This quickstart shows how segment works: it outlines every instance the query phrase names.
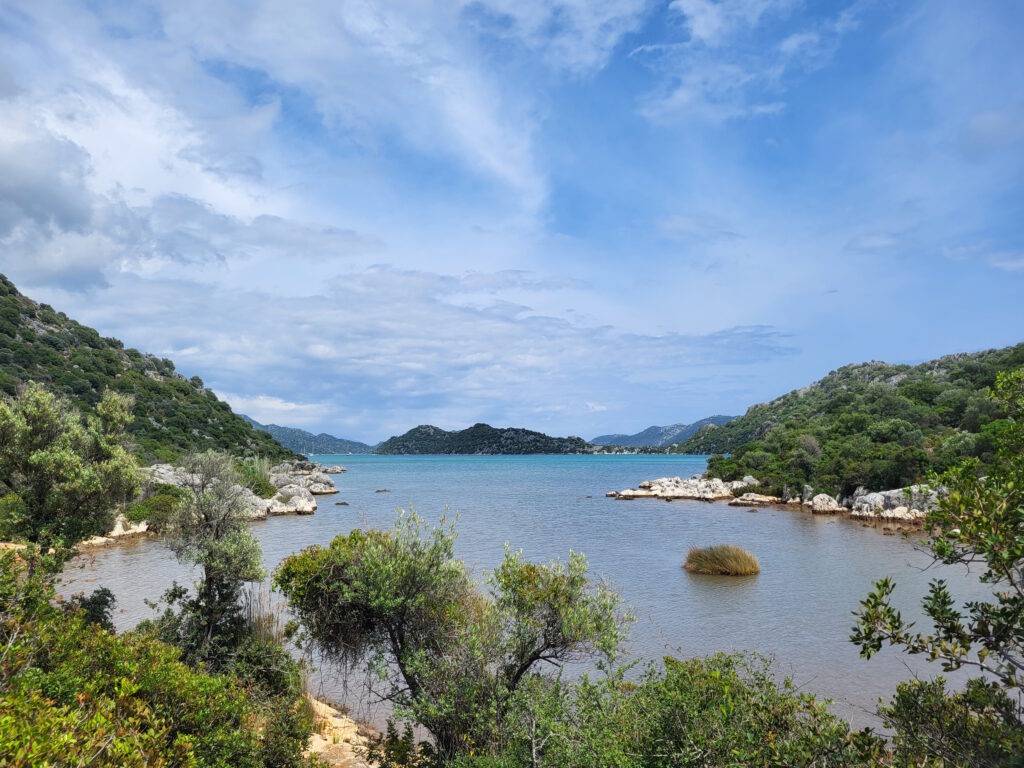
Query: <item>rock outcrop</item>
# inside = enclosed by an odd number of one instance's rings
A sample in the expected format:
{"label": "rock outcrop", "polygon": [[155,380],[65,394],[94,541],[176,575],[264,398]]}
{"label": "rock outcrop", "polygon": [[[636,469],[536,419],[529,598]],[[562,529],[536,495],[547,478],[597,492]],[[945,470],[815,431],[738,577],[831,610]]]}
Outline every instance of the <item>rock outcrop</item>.
{"label": "rock outcrop", "polygon": [[810,506],[812,512],[816,514],[833,514],[845,511],[845,508],[841,506],[835,498],[826,494],[821,493],[816,495],[808,502],[804,502],[806,506]]}
{"label": "rock outcrop", "polygon": [[748,492],[728,502],[731,506],[758,506],[775,505],[781,503],[781,499],[778,497]]}
{"label": "rock outcrop", "polygon": [[938,499],[938,491],[920,486],[911,486],[910,488],[868,493],[861,493],[859,488],[854,496],[851,513],[854,517],[870,519],[893,520],[914,522],[923,520],[929,510],[933,508]]}
{"label": "rock outcrop", "polygon": [[367,728],[328,704],[312,697],[308,697],[314,719],[314,731],[311,737],[305,755],[314,756],[331,768],[370,768],[369,764],[363,759],[362,755],[374,733]]}
{"label": "rock outcrop", "polygon": [[114,527],[104,536],[94,536],[80,543],[80,547],[92,547],[103,546],[128,539],[143,535],[148,531],[148,525],[146,521],[139,523],[131,523],[123,514],[119,514],[115,520]]}
{"label": "rock outcrop", "polygon": [[677,476],[670,478],[666,477],[640,483],[637,489],[625,489],[614,494],[616,498],[627,500],[642,498],[652,498],[670,500],[681,500],[685,499],[709,501],[729,499],[733,498],[733,490],[728,484],[717,478],[694,477],[683,479]]}
{"label": "rock outcrop", "polygon": [[317,507],[317,502],[310,490],[297,484],[289,484],[279,489],[273,498],[269,499],[267,513],[272,516],[276,516],[292,514],[304,515],[313,514]]}

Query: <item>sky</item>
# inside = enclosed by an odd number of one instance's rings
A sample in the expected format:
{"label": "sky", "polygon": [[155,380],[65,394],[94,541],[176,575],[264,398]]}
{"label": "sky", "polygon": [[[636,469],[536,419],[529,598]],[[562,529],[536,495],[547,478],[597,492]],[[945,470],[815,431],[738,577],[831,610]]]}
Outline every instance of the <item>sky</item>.
{"label": "sky", "polygon": [[745,410],[856,361],[912,362],[1024,341],[1024,3],[1014,0],[803,0],[461,0],[277,2],[0,0],[0,268],[24,293],[138,349],[171,358],[186,376],[198,375],[236,410],[256,419],[375,442],[424,422],[459,429],[480,422],[589,437]]}

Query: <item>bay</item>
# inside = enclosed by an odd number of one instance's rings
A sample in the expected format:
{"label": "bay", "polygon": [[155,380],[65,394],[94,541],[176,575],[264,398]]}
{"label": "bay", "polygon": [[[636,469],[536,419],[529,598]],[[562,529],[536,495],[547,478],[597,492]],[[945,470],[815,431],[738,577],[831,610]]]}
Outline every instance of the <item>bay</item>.
{"label": "bay", "polygon": [[[887,536],[856,521],[781,508],[749,510],[720,503],[648,500],[620,501],[603,495],[661,476],[690,476],[705,470],[706,457],[655,455],[485,456],[315,456],[326,464],[344,464],[349,470],[334,477],[340,494],[320,497],[315,516],[272,518],[252,525],[270,570],[291,553],[359,527],[390,527],[399,511],[413,509],[428,521],[457,516],[457,554],[480,580],[502,559],[506,542],[533,560],[566,559],[570,550],[586,554],[593,574],[611,583],[635,615],[626,650],[628,657],[659,660],[664,655],[699,656],[722,651],[757,651],[772,656],[778,674],[792,677],[800,689],[835,700],[834,710],[856,726],[879,725],[873,713],[879,698],[889,698],[898,680],[939,673],[937,667],[887,651],[866,662],[849,640],[854,611],[875,580],[890,575],[898,584],[895,602],[910,618],[919,615],[917,601],[932,578],[947,578],[962,599],[985,594],[975,578],[957,570],[931,566],[931,558],[916,545],[921,534]],[[144,601],[155,599],[176,579],[187,584],[193,577],[156,538],[84,554],[67,567],[63,594],[106,586],[118,597],[116,624],[123,630],[154,614]],[[742,578],[698,576],[681,569],[689,547],[734,543],[754,552],[761,564],[760,575]],[[328,689],[335,685],[332,669],[323,682]]]}

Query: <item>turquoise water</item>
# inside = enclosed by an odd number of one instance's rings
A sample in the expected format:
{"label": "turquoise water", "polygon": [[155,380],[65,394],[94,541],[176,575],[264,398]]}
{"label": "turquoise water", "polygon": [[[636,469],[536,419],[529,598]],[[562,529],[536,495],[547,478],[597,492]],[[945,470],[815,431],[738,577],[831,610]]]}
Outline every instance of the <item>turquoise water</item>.
{"label": "turquoise water", "polygon": [[[730,650],[755,650],[774,656],[778,671],[791,677],[805,690],[835,699],[835,710],[858,725],[874,724],[874,704],[914,671],[937,675],[935,667],[885,651],[867,663],[848,640],[855,610],[875,579],[888,575],[897,579],[899,604],[909,616],[931,577],[946,577],[965,597],[978,592],[977,582],[954,570],[929,568],[930,559],[915,547],[916,539],[885,535],[855,522],[785,509],[763,509],[754,513],[721,503],[608,500],[603,494],[661,476],[687,476],[704,471],[705,458],[686,456],[478,456],[320,456],[320,462],[345,465],[349,472],[335,476],[340,494],[321,497],[315,516],[274,518],[253,525],[270,569],[291,553],[357,527],[392,525],[397,509],[412,507],[429,521],[446,514],[459,516],[457,553],[479,577],[501,560],[506,542],[536,560],[567,557],[570,549],[587,555],[593,574],[610,581],[636,615],[627,650],[633,656],[655,660],[666,654],[690,656]],[[153,613],[143,601],[158,596],[172,581],[190,577],[158,540],[105,549],[78,560],[70,569],[65,592],[109,586],[119,598],[118,625],[129,628]],[[755,552],[763,570],[758,576],[741,579],[692,575],[680,568],[689,547],[734,543]]]}

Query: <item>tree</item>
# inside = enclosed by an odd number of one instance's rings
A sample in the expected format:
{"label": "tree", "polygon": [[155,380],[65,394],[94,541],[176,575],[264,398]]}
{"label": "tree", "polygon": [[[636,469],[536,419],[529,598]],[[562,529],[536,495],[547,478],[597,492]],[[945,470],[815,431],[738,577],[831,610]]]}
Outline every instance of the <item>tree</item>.
{"label": "tree", "polygon": [[[162,637],[183,649],[186,660],[206,662],[215,668],[222,666],[244,636],[245,631],[241,600],[243,586],[246,582],[259,581],[264,577],[261,547],[247,527],[246,489],[240,484],[232,458],[224,453],[209,451],[187,455],[182,465],[187,474],[187,495],[168,524],[170,546],[180,560],[200,566],[203,575],[196,586],[196,594],[190,598],[185,588],[175,585],[165,596],[170,608],[159,623]],[[181,610],[175,614],[172,606],[181,603]]]}
{"label": "tree", "polygon": [[886,643],[940,662],[945,671],[971,667],[983,675],[970,680],[963,691],[948,693],[942,680],[901,684],[891,705],[881,712],[897,731],[897,747],[907,756],[923,753],[957,765],[1023,765],[1024,750],[1024,500],[1024,369],[1000,374],[990,396],[1008,416],[1001,424],[995,458],[982,477],[977,460],[968,460],[937,479],[946,490],[927,520],[933,532],[928,544],[937,562],[982,567],[981,580],[993,587],[992,601],[971,601],[960,610],[943,580],[933,580],[921,606],[934,627],[931,634],[916,631],[889,602],[895,586],[889,578],[876,583],[874,591],[862,602],[852,639],[868,659]]}
{"label": "tree", "polygon": [[0,400],[0,508],[5,535],[22,538],[39,546],[43,553],[50,549],[66,550],[86,537],[107,532],[113,521],[115,505],[131,497],[137,486],[135,462],[125,446],[125,431],[131,420],[132,400],[108,390],[96,408],[96,414],[84,417],[65,400],[54,395],[38,384],[29,383],[17,398]]}
{"label": "tree", "polygon": [[572,660],[613,656],[621,638],[622,623],[616,596],[609,589],[589,584],[584,556],[571,552],[569,562],[538,565],[525,562],[520,553],[507,550],[504,560],[488,581],[490,594],[482,593],[471,580],[464,565],[453,557],[454,528],[445,522],[429,531],[415,515],[402,515],[391,531],[359,530],[335,538],[328,547],[315,546],[284,560],[274,578],[311,637],[332,657],[352,667],[362,661],[383,685],[379,695],[396,705],[396,713],[424,726],[433,736],[440,760],[491,749],[500,737],[499,728],[519,687],[546,663],[553,670]]}

